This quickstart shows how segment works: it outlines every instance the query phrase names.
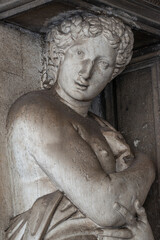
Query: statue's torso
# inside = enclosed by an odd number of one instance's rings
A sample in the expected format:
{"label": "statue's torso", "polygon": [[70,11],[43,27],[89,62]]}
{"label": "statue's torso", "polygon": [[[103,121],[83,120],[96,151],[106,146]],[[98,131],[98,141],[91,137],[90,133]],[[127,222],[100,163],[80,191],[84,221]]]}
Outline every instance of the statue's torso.
{"label": "statue's torso", "polygon": [[[8,124],[9,132],[9,141],[11,169],[13,192],[14,216],[30,208],[37,198],[49,193],[53,192],[58,188],[47,173],[47,169],[42,169],[35,159],[38,155],[35,151],[34,155],[27,149],[29,149],[27,145],[32,145],[33,149],[37,147],[42,153],[46,154],[46,150],[41,147],[36,145],[38,141],[29,140],[40,131],[38,138],[42,138],[45,143],[45,135],[43,129],[43,127],[47,129],[46,131],[50,131],[50,121],[54,124],[56,136],[51,135],[56,138],[61,138],[70,131],[77,131],[79,138],[87,143],[85,144],[90,146],[95,157],[99,159],[99,163],[107,173],[115,172],[115,159],[112,151],[104,136],[103,132],[114,132],[107,126],[102,126],[95,120],[93,116],[83,117],[78,114],[61,102],[57,95],[54,96],[44,91],[29,94],[24,96],[15,103],[11,111]],[[77,155],[83,154],[81,148],[76,148]],[[47,115],[48,122],[43,122],[43,118]],[[68,140],[72,145],[73,138],[72,140],[68,134]],[[41,128],[38,129],[39,122],[41,122]],[[87,161],[87,155],[84,159],[84,161]],[[73,159],[73,165],[76,159]],[[32,127],[28,127],[30,123]],[[122,148],[126,148],[125,144]],[[61,150],[63,152],[63,145]]]}

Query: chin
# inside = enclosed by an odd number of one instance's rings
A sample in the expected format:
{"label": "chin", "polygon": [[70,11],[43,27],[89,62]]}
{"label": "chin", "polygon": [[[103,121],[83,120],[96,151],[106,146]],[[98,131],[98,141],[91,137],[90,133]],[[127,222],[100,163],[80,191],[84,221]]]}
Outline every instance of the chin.
{"label": "chin", "polygon": [[94,94],[89,94],[89,91],[85,90],[86,91],[77,91],[72,94],[72,98],[78,101],[91,101],[99,94],[93,95]]}
{"label": "chin", "polygon": [[77,95],[73,97],[74,99],[78,101],[89,102],[93,100],[93,98],[89,98],[88,96],[80,95],[79,96]]}

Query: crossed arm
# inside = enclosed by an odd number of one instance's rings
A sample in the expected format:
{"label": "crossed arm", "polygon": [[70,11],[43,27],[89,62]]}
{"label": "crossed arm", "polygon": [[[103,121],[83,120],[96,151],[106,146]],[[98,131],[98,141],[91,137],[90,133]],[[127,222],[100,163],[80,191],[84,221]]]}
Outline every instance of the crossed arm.
{"label": "crossed arm", "polygon": [[[14,122],[13,130],[15,132],[15,139],[17,139],[17,131],[18,131],[20,138],[23,139],[23,148],[18,149],[24,154],[30,154],[42,170],[47,175],[50,180],[56,184],[58,189],[66,194],[67,197],[89,218],[102,227],[113,226],[122,226],[125,222],[124,218],[117,212],[113,208],[115,202],[118,202],[127,208],[131,213],[135,214],[134,201],[139,198],[141,205],[144,202],[155,176],[154,168],[151,161],[144,155],[137,155],[133,164],[129,168],[119,172],[111,171],[113,172],[107,175],[107,168],[104,170],[90,143],[83,139],[70,122],[66,119],[67,113],[59,117],[59,110],[53,110],[48,103],[37,105],[37,101],[31,101],[31,106],[27,105],[20,110]],[[106,162],[114,157],[109,154],[106,158]],[[36,103],[36,105],[32,105],[32,102]],[[12,134],[14,139],[14,132]]]}
{"label": "crossed arm", "polygon": [[[46,121],[43,127],[38,123],[36,130],[35,128],[29,138],[32,144],[26,144],[30,148],[26,150],[32,154],[41,168],[57,186],[59,190],[63,191],[70,200],[85,214],[96,223],[102,227],[113,226],[121,226],[126,222],[119,213],[114,210],[113,206],[115,202],[118,202],[130,210],[131,213],[135,214],[134,203],[135,199],[139,199],[141,204],[143,203],[155,176],[154,169],[151,161],[146,156],[141,154],[136,157],[134,162],[130,168],[118,173],[106,174],[102,168],[96,156],[90,146],[84,141],[70,124],[66,125],[56,126],[54,121],[52,125],[49,120],[49,125]],[[32,124],[29,128],[29,131],[32,132]]]}

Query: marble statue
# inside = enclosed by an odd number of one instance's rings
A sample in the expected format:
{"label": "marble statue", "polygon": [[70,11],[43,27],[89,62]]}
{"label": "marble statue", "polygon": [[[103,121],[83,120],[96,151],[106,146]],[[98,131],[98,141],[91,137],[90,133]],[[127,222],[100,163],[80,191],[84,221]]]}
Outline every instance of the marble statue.
{"label": "marble statue", "polygon": [[10,163],[14,215],[6,232],[6,239],[19,240],[63,240],[88,240],[95,239],[116,240],[120,239],[145,240],[154,240],[146,215],[145,211],[142,206],[155,177],[155,171],[151,160],[141,152],[133,154],[122,136],[108,122],[89,112],[91,101],[103,90],[107,83],[120,73],[130,61],[132,55],[133,35],[129,27],[124,25],[121,20],[103,15],[95,15],[83,12],[72,12],[52,20],[48,29],[43,76],[43,83],[46,90],[28,93],[17,100],[13,105],[9,113],[7,126],[8,130],[8,155]]}

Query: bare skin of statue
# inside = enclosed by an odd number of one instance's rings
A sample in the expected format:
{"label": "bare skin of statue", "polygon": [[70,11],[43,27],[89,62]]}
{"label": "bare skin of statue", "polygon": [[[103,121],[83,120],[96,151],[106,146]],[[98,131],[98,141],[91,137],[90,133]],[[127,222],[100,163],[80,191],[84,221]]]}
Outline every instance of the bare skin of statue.
{"label": "bare skin of statue", "polygon": [[123,138],[109,123],[89,112],[91,102],[104,88],[111,80],[123,70],[130,60],[132,53],[133,38],[131,30],[118,19],[105,16],[101,16],[79,13],[60,19],[49,27],[46,51],[46,67],[43,74],[45,87],[51,85],[56,80],[55,84],[48,90],[33,92],[24,95],[13,104],[8,117],[8,141],[9,155],[11,167],[14,217],[7,231],[7,239],[39,240],[74,239],[92,239],[119,240],[123,239],[140,240],[154,240],[143,205],[151,185],[155,177],[154,167],[151,160],[145,155],[141,153],[133,154]]}

